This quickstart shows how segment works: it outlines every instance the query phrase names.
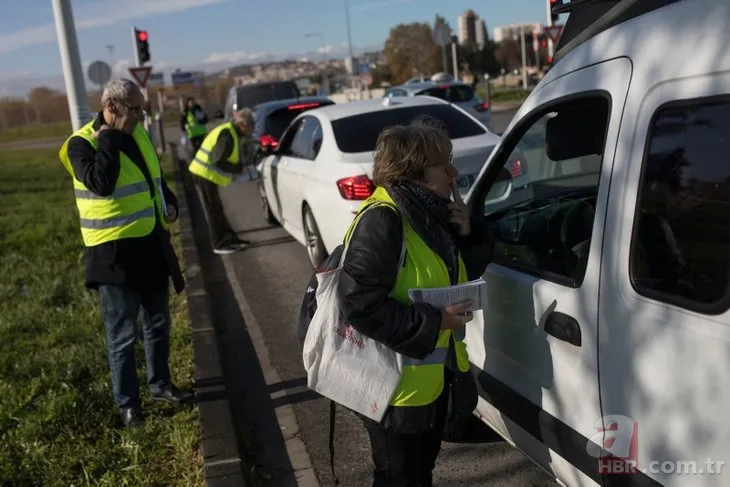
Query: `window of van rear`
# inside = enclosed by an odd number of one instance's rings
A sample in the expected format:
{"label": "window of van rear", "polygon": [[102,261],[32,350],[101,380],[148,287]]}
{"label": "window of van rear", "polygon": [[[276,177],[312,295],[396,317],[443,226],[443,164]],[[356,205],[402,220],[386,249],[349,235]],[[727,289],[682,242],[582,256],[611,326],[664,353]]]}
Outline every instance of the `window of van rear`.
{"label": "window of van rear", "polygon": [[273,82],[271,83],[259,83],[251,85],[246,85],[238,87],[237,92],[237,109],[248,107],[252,107],[261,103],[292,98],[297,98],[301,96],[300,92],[295,83],[291,82]]}
{"label": "window of van rear", "polygon": [[337,144],[340,150],[345,153],[374,152],[378,136],[384,128],[396,125],[406,125],[417,117],[426,116],[432,117],[443,122],[452,140],[485,134],[486,130],[480,125],[453,107],[445,104],[437,104],[383,109],[339,119],[332,122],[332,126]]}
{"label": "window of van rear", "polygon": [[470,101],[474,96],[474,92],[471,87],[462,85],[445,85],[443,86],[435,87],[424,90],[418,93],[418,95],[431,96],[453,103],[458,103]]}

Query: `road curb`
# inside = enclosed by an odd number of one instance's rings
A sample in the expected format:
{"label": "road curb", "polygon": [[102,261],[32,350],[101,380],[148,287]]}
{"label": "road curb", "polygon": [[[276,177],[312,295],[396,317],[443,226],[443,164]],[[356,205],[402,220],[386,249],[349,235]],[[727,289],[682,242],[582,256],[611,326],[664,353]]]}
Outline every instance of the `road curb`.
{"label": "road curb", "polygon": [[216,332],[210,313],[210,304],[206,290],[195,234],[195,226],[189,201],[198,200],[190,178],[185,177],[186,172],[177,153],[177,144],[170,143],[168,147],[176,176],[180,221],[180,236],[183,250],[184,272],[186,279],[186,293],[191,326],[194,355],[194,388],[198,403],[200,422],[200,440],[207,487],[240,486],[248,487],[252,484],[246,474],[245,463],[239,447],[241,443],[237,436],[219,350]]}

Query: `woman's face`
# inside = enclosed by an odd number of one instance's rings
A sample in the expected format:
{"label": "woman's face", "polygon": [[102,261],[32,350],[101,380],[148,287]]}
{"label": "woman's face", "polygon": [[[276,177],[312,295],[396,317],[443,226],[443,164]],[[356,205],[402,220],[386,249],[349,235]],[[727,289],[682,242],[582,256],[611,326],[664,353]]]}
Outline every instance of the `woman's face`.
{"label": "woman's face", "polygon": [[435,165],[426,168],[424,175],[424,180],[420,182],[421,184],[445,199],[449,199],[451,196],[453,183],[458,174],[456,168],[451,164],[452,160],[452,154],[449,154],[447,158]]}

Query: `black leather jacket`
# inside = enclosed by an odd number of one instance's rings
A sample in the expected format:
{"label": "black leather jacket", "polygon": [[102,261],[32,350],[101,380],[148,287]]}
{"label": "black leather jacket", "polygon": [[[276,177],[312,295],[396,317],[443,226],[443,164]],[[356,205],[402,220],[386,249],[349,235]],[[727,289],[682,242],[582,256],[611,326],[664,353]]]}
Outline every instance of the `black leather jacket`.
{"label": "black leather jacket", "polygon": [[[380,207],[369,210],[363,214],[352,234],[340,277],[338,291],[343,317],[358,331],[386,345],[397,352],[421,360],[434,350],[440,332],[441,312],[427,304],[404,305],[389,296],[395,283],[403,238],[401,217],[389,208]],[[456,243],[465,265],[469,280],[481,277],[492,257],[494,241],[492,234],[481,222],[471,219],[472,233],[467,237],[457,239]],[[396,193],[389,191],[401,213],[430,247],[435,249],[439,246],[431,244],[440,234],[432,230],[436,224],[423,209],[398,199]],[[423,408],[390,408],[400,410],[410,410],[412,418],[430,414],[416,411]],[[407,418],[400,418],[398,422],[409,422]],[[442,257],[445,263],[454,260]]]}

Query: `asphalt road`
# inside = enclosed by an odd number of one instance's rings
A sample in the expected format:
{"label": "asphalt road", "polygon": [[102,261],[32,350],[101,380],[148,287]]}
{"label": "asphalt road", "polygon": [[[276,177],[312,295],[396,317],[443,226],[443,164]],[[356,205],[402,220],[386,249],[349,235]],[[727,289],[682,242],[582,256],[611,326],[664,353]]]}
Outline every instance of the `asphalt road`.
{"label": "asphalt road", "polygon": [[[333,485],[329,469],[328,434],[329,430],[329,404],[326,400],[314,397],[306,392],[306,375],[301,364],[301,354],[297,337],[297,322],[302,296],[312,272],[304,247],[295,241],[280,227],[267,225],[262,216],[255,182],[228,185],[221,193],[229,220],[240,236],[255,242],[252,246],[232,256],[236,277],[262,333],[270,361],[283,383],[289,384],[288,394],[300,429],[299,436],[304,442],[321,485]],[[458,444],[444,443],[435,473],[435,485],[454,486],[458,485],[529,486],[555,486],[554,482],[522,454],[495,435],[494,441],[482,444]],[[371,482],[371,470],[370,449],[366,434],[360,422],[350,413],[339,410],[336,426],[335,455],[337,474],[343,486],[368,486]],[[509,121],[511,114],[498,114],[495,130],[502,131]]]}

